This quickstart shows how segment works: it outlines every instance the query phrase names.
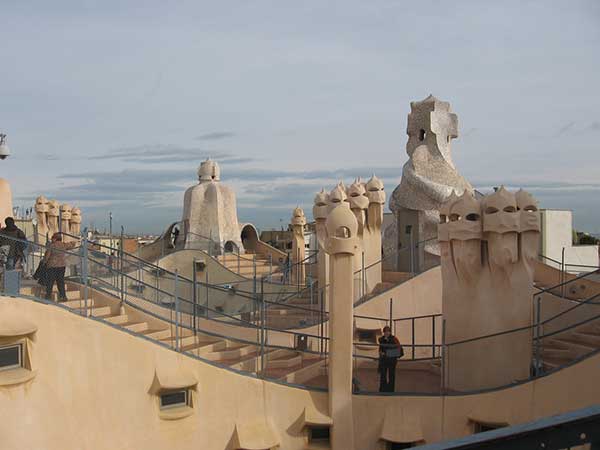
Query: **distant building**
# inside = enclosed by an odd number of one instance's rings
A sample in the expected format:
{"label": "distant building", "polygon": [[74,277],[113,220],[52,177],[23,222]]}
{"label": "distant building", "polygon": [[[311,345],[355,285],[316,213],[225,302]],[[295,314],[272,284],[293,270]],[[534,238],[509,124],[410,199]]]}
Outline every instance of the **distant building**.
{"label": "distant building", "polygon": [[[269,230],[265,231],[262,231],[260,235],[260,240],[284,252],[289,252],[292,248],[292,236],[293,234],[291,230]],[[309,250],[316,250],[316,243],[314,229],[314,223],[310,223],[306,225],[305,237],[306,249]]]}
{"label": "distant building", "polygon": [[[111,248],[118,251],[120,249],[121,241],[121,237],[117,235],[112,236],[106,235],[92,234],[90,240],[92,245],[96,244],[97,250],[107,254],[112,253]],[[123,239],[123,248],[126,253],[135,253],[138,249],[140,245],[137,236],[125,236]]]}
{"label": "distant building", "polygon": [[549,265],[559,268],[563,263],[566,271],[573,272],[587,272],[592,267],[599,265],[599,246],[592,244],[574,244],[574,233],[572,225],[572,214],[571,210],[541,209],[541,227],[540,254],[545,257],[544,262]]}
{"label": "distant building", "polygon": [[292,247],[292,231],[288,230],[269,230],[267,231],[262,231],[260,235],[260,240],[267,243],[272,246],[282,251],[288,252]]}

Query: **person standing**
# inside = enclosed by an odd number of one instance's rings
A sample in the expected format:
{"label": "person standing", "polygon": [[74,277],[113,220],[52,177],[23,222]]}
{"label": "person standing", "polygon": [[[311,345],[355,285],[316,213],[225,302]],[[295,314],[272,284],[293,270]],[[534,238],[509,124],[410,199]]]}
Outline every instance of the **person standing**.
{"label": "person standing", "polygon": [[379,392],[395,392],[395,375],[397,360],[403,356],[403,349],[398,339],[391,334],[391,329],[388,325],[383,328],[383,335],[379,339],[379,365],[380,383]]}
{"label": "person standing", "polygon": [[6,246],[10,248],[7,256],[6,269],[11,270],[15,269],[24,258],[24,251],[27,246],[26,242],[26,237],[23,231],[16,226],[13,218],[8,216],[5,220],[6,227],[0,230],[0,246]]}
{"label": "person standing", "polygon": [[52,290],[55,282],[59,292],[59,301],[66,301],[65,283],[64,279],[66,266],[67,250],[75,248],[78,244],[77,242],[63,242],[62,233],[54,233],[46,251],[43,259],[46,269],[45,275],[46,287],[46,298],[51,299]]}

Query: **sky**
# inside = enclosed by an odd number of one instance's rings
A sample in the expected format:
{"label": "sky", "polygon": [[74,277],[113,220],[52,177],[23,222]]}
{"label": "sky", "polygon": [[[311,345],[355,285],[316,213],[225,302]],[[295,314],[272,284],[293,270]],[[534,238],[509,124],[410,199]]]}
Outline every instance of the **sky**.
{"label": "sky", "polygon": [[239,222],[251,222],[263,229],[288,225],[293,207],[303,206],[309,217],[315,192],[322,188],[331,189],[340,178],[349,184],[357,175],[367,179],[373,172],[384,180],[388,197],[400,180],[406,157],[406,122],[411,103],[430,94],[449,102],[459,118],[459,138],[453,141],[453,158],[458,171],[482,192],[500,184],[528,189],[539,199],[542,207],[572,209],[576,228],[600,234],[600,4],[597,0],[543,1],[360,1],[154,1],[53,1],[3,0],[0,21],[0,131],[6,133],[13,156],[0,163],[0,175],[11,182],[15,206],[30,207],[39,194],[82,207],[84,225],[105,228],[111,210],[115,226],[132,233],[158,233],[181,216],[184,190],[197,182],[197,166],[208,156],[220,162],[223,180],[237,191]]}

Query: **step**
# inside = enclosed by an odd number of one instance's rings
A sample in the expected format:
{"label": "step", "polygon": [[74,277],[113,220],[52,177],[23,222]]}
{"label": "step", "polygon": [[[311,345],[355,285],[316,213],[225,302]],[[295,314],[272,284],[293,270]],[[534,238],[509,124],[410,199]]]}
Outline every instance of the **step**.
{"label": "step", "polygon": [[[97,317],[102,317],[111,316],[112,311],[110,306],[98,306],[94,307],[88,307],[88,316]],[[83,311],[86,307],[75,307],[77,308],[72,308],[74,309]]]}
{"label": "step", "polygon": [[[265,266],[269,266],[269,260],[257,259],[255,261],[251,260],[246,260],[241,258],[239,261],[239,267],[253,267],[255,263],[257,267],[260,265]],[[238,267],[238,262],[237,258],[233,259],[233,258],[229,259],[224,260],[218,260],[221,264],[227,267]]]}
{"label": "step", "polygon": [[123,327],[128,330],[133,332],[140,333],[149,329],[150,328],[148,323],[146,322],[135,322],[133,323],[128,323],[122,324]]}
{"label": "step", "polygon": [[547,348],[566,349],[570,349],[570,346],[566,343],[559,340],[558,338],[553,337],[551,338],[547,338],[542,340],[542,348]]}
{"label": "step", "polygon": [[306,359],[302,361],[302,366],[296,367],[282,375],[279,379],[286,382],[293,383],[302,384],[309,380],[314,378],[317,376],[326,375],[326,365],[325,366],[326,360],[324,359],[314,358],[316,359]]}
{"label": "step", "polygon": [[123,315],[119,315],[108,317],[105,319],[106,321],[114,324],[121,325],[127,323],[129,323],[129,318],[127,314],[121,314]]}
{"label": "step", "polygon": [[[231,259],[235,258],[237,261],[238,255],[237,253],[224,253],[226,254],[217,255],[216,258],[217,260],[221,261],[225,259]],[[239,255],[240,259],[251,260],[255,258],[259,259],[261,256],[257,254],[253,253],[245,253]]]}
{"label": "step", "polygon": [[547,357],[549,358],[544,358],[542,361],[544,365],[551,369],[555,369],[559,367],[561,367],[571,362],[572,362],[573,359],[568,358],[552,357]]}
{"label": "step", "polygon": [[[248,355],[248,357],[243,358],[228,365],[233,369],[242,370],[249,372],[255,372],[259,369],[261,357],[259,353],[258,355]],[[290,351],[283,349],[277,349],[265,348],[265,364],[268,364],[269,359],[276,357],[280,353],[284,354]]]}
{"label": "step", "polygon": [[[302,354],[298,353],[295,354],[287,355],[281,358],[269,358],[266,363],[268,367],[275,369],[285,368],[289,368],[297,366],[302,363]],[[295,353],[294,351],[289,353]]]}
{"label": "step", "polygon": [[573,337],[582,342],[588,344],[592,345],[596,348],[600,348],[600,335],[592,333],[580,331],[573,333]]}
{"label": "step", "polygon": [[[311,311],[304,309],[291,308],[273,307],[266,310],[268,316],[311,316]],[[312,315],[318,314],[319,311],[316,310],[312,311]]]}
{"label": "step", "polygon": [[[61,304],[67,307],[72,308],[84,308],[86,303],[84,299],[82,298],[77,298],[79,299],[74,299],[63,302],[61,302]],[[94,301],[92,298],[88,298],[87,303],[88,308],[95,306],[94,305]]]}
{"label": "step", "polygon": [[548,357],[568,358],[573,356],[573,352],[569,349],[555,348],[549,348],[543,347],[541,350],[541,354],[542,360]]}
{"label": "step", "polygon": [[[75,291],[66,291],[65,293],[67,300],[78,300],[82,297],[79,290]],[[54,301],[59,301],[59,293],[55,291],[51,293],[51,299]],[[42,291],[42,292],[45,297],[45,291],[46,290]],[[60,302],[64,304],[66,302]]]}
{"label": "step", "polygon": [[[81,293],[79,289],[75,289],[77,290],[66,290],[65,295],[66,293],[66,298],[69,300],[75,300],[80,298],[81,297]],[[57,297],[58,293],[57,290],[56,292],[53,292],[53,296],[56,295]]]}
{"label": "step", "polygon": [[[257,373],[256,372],[260,366],[261,356],[259,346],[254,351],[245,355],[227,360],[227,359],[220,360],[219,362],[233,368],[247,372]],[[264,348],[264,360],[266,363],[268,356],[274,351],[269,348]]]}
{"label": "step", "polygon": [[179,328],[177,333],[175,326],[169,326],[170,334],[160,339],[161,341],[166,343],[172,346],[172,342],[177,338],[181,341],[183,339],[190,336],[194,336],[192,331],[188,329],[184,328]]}
{"label": "step", "polygon": [[577,357],[586,355],[592,352],[597,349],[593,345],[587,344],[577,340],[576,338],[568,337],[563,337],[565,338],[556,339],[562,342],[569,346],[572,350],[573,354]]}
{"label": "step", "polygon": [[140,334],[142,334],[149,338],[156,340],[160,340],[168,337],[171,336],[171,330],[167,328],[168,329],[163,329],[145,330],[145,331]]}
{"label": "step", "polygon": [[[230,270],[234,271],[240,274],[240,275],[251,276],[254,274],[254,269],[253,267],[249,267],[247,268],[241,267],[239,271],[235,268],[231,267]],[[256,269],[256,273],[257,275],[261,275],[268,274],[270,270],[271,269],[267,266],[257,266]]]}
{"label": "step", "polygon": [[578,332],[582,332],[584,333],[591,334],[600,335],[600,324],[595,321],[578,327]]}
{"label": "step", "polygon": [[182,351],[191,353],[197,356],[202,356],[207,353],[211,353],[217,351],[225,349],[227,345],[226,341],[222,340],[213,343],[201,342],[180,347]]}
{"label": "step", "polygon": [[[178,343],[181,348],[191,346],[198,344],[211,344],[222,340],[221,338],[217,338],[201,334],[196,335],[192,334],[185,336],[180,336],[178,342]],[[166,340],[172,340],[174,339],[171,335],[171,338],[167,338]]]}
{"label": "step", "polygon": [[203,357],[212,361],[227,360],[238,358],[255,353],[256,353],[257,349],[256,345],[244,345],[234,348],[227,348],[223,350],[207,353],[203,354]]}

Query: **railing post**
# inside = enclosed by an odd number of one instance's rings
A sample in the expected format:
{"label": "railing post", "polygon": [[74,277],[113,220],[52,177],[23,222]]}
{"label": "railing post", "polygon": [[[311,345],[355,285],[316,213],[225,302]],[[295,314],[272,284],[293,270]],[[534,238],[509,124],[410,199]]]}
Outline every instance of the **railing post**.
{"label": "railing post", "polygon": [[157,268],[155,271],[155,286],[156,300],[156,304],[160,303],[159,302],[159,284],[160,270]]}
{"label": "railing post", "polygon": [[411,275],[413,278],[415,274],[414,253],[413,232],[411,226],[410,231],[410,267]]}
{"label": "railing post", "polygon": [[269,254],[269,281],[272,282],[272,254]]}
{"label": "railing post", "polygon": [[541,364],[541,297],[538,296],[536,303],[536,333],[537,337],[536,350],[535,375],[539,376],[543,370],[543,364]]}
{"label": "railing post", "polygon": [[432,359],[436,358],[435,357],[435,315],[432,315]]}
{"label": "railing post", "polygon": [[416,359],[415,356],[415,319],[413,316],[411,319],[411,323],[412,335],[411,339],[412,345],[411,343],[412,349],[412,358],[413,360]]}
{"label": "railing post", "polygon": [[319,337],[319,350],[320,356],[322,356],[322,352],[323,344],[322,346],[323,338],[323,292],[321,287],[318,293],[318,295],[320,300],[319,303],[319,325],[318,329]]}
{"label": "railing post", "polygon": [[124,229],[121,225],[120,244],[120,276],[121,298],[121,304],[123,304],[124,300],[124,286],[123,259],[123,255]]}
{"label": "railing post", "polygon": [[84,284],[84,291],[83,295],[84,299],[84,304],[85,316],[88,317],[88,250],[87,239],[84,238],[82,242],[82,280]]}
{"label": "railing post", "polygon": [[361,255],[361,273],[362,277],[361,288],[361,292],[359,298],[361,298],[365,296],[366,292],[366,284],[365,263],[365,255],[364,250]]}
{"label": "railing post", "polygon": [[266,313],[264,301],[264,290],[263,292],[264,286],[262,278],[261,281],[261,294],[260,299],[261,321],[261,340],[260,345],[261,373],[264,378],[264,361],[265,339],[265,327]]}
{"label": "railing post", "polygon": [[178,288],[178,269],[175,269],[174,282],[174,289],[175,311],[175,350],[179,352],[179,300],[177,288]]}
{"label": "railing post", "polygon": [[253,258],[253,291],[254,295],[256,295],[257,289],[256,267],[256,260],[254,256]]}
{"label": "railing post", "polygon": [[298,293],[300,290],[300,275],[301,273],[300,268],[302,263],[300,261],[300,250],[298,247],[296,258],[297,264],[295,264],[296,268],[296,273],[297,289]]}
{"label": "railing post", "polygon": [[193,312],[193,324],[194,334],[197,335],[197,279],[196,262],[196,258],[193,258],[192,287]]}
{"label": "railing post", "polygon": [[441,355],[441,393],[443,394],[445,393],[447,380],[446,381],[447,359],[446,350],[447,350],[445,341],[446,331],[446,321],[442,317],[442,332]]}
{"label": "railing post", "polygon": [[238,275],[240,274],[241,270],[240,253],[240,251],[238,247],[237,254],[237,269]]}
{"label": "railing post", "polygon": [[206,300],[205,304],[206,304],[205,310],[205,314],[208,319],[209,315],[209,274],[207,268],[205,268],[206,273],[205,274],[205,278],[206,296]]}
{"label": "railing post", "polygon": [[564,297],[564,292],[565,288],[564,283],[566,278],[565,275],[565,247],[562,248],[561,257],[561,277],[560,281],[561,285],[561,297],[565,298]]}
{"label": "railing post", "polygon": [[311,326],[313,323],[313,309],[314,311],[313,302],[313,289],[314,283],[311,277],[310,282],[310,320]]}

